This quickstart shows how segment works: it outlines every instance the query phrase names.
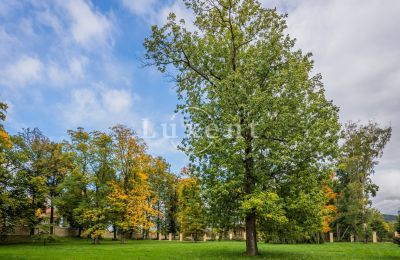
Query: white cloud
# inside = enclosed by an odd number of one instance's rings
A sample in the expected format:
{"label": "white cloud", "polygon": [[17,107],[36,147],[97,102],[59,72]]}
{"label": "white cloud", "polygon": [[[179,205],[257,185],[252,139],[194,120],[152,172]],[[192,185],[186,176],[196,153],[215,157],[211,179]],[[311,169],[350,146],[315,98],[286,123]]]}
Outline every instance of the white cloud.
{"label": "white cloud", "polygon": [[157,0],[146,0],[142,1],[134,0],[122,0],[122,3],[128,10],[134,14],[138,15],[145,16],[152,14],[154,11],[155,4],[157,3]]}
{"label": "white cloud", "polygon": [[1,73],[0,71],[2,84],[10,86],[22,86],[27,84],[31,84],[32,82],[40,79],[42,72],[43,68],[43,64],[38,58],[30,56],[21,56],[15,63],[8,65]]}
{"label": "white cloud", "polygon": [[[25,15],[15,15],[29,5],[0,4],[0,9],[16,14],[5,16],[0,27],[0,76],[1,74],[0,84],[6,87],[20,86],[32,83],[40,83],[41,89],[50,86],[72,86],[80,80],[87,78],[90,73],[86,68],[93,58],[97,59],[90,65],[96,65],[97,73],[101,72],[101,67],[116,66],[108,64],[116,61],[109,59],[111,48],[101,48],[105,47],[111,47],[114,25],[112,15],[107,15],[97,11],[90,1],[78,0],[61,1],[36,1],[31,3],[29,12]],[[107,76],[107,73],[102,73],[102,76]],[[23,57],[16,61],[16,57]]]}
{"label": "white cloud", "polygon": [[72,20],[72,24],[71,31],[73,37],[76,42],[83,46],[88,48],[100,44],[107,45],[110,39],[112,30],[112,24],[111,20],[101,13],[94,10],[92,5],[88,2],[81,0],[69,0],[60,2],[64,8],[65,8]]}
{"label": "white cloud", "polygon": [[83,88],[72,90],[69,102],[60,104],[58,106],[59,112],[61,113],[63,122],[66,127],[76,127],[81,126],[91,128],[99,128],[104,129],[118,123],[127,122],[128,125],[133,124],[138,121],[137,117],[133,112],[133,106],[138,99],[129,90],[123,89],[117,89],[106,87],[100,84],[90,88]]}
{"label": "white cloud", "polygon": [[5,28],[0,26],[0,57],[4,57],[10,55],[10,54],[12,51],[13,46],[17,45],[18,44],[18,40],[12,35],[8,33],[5,29]]}
{"label": "white cloud", "polygon": [[150,118],[142,118],[141,123],[141,128],[136,130],[140,137],[142,137],[148,146],[150,153],[156,155],[160,155],[164,156],[173,154],[182,153],[176,148],[180,143],[180,139],[174,131],[176,131],[172,129],[179,127],[178,122],[173,120],[172,115],[164,115],[159,118],[159,124],[155,124]]}
{"label": "white cloud", "polygon": [[60,19],[56,14],[52,13],[49,9],[46,9],[43,11],[38,12],[37,16],[37,20],[39,23],[49,27],[53,29],[53,30],[58,36],[62,36],[64,33],[64,29],[62,23]]}
{"label": "white cloud", "polygon": [[133,98],[126,90],[112,89],[106,89],[108,90],[101,92],[102,103],[108,110],[109,111],[113,113],[123,113],[124,111],[125,110],[130,109],[132,102]]}
{"label": "white cloud", "polygon": [[121,0],[123,5],[133,14],[145,19],[147,23],[161,25],[165,24],[166,20],[170,13],[175,13],[177,20],[184,19],[189,30],[194,30],[194,24],[193,26],[194,19],[193,12],[187,8],[182,0],[177,0],[169,1],[166,3],[162,3],[162,1],[156,0],[143,1],[131,0]]}
{"label": "white cloud", "polygon": [[163,156],[174,154],[178,154],[183,153],[177,149],[178,145],[180,144],[179,140],[181,139],[177,138],[155,137],[157,138],[150,138],[144,139],[149,148],[150,153]]}
{"label": "white cloud", "polygon": [[400,174],[400,170],[396,169],[385,171],[384,169],[373,176],[373,180],[380,188],[376,198],[373,198],[374,206],[378,208],[383,212],[390,214],[397,214],[397,211],[400,210],[400,199],[399,192]]}
{"label": "white cloud", "polygon": [[68,71],[62,68],[56,63],[51,63],[47,65],[47,75],[52,85],[54,85],[58,86],[64,84],[69,81],[70,78],[69,75]]}
{"label": "white cloud", "polygon": [[0,1],[0,15],[3,17],[7,17],[5,16],[11,15],[9,14],[13,12],[12,11],[21,5],[21,3],[17,1]]}
{"label": "white cloud", "polygon": [[82,57],[75,57],[69,60],[69,70],[71,73],[73,77],[79,78],[83,78],[85,75],[85,67],[88,62],[88,59],[84,56],[80,56]]}
{"label": "white cloud", "polygon": [[70,58],[66,65],[62,66],[62,62],[56,60],[45,63],[40,60],[39,58],[30,56],[21,56],[16,62],[5,67],[0,74],[2,77],[0,80],[0,84],[11,89],[14,87],[24,87],[29,85],[41,83],[47,86],[64,86],[68,85],[72,86],[85,77],[85,67],[88,61],[88,59],[84,56]]}

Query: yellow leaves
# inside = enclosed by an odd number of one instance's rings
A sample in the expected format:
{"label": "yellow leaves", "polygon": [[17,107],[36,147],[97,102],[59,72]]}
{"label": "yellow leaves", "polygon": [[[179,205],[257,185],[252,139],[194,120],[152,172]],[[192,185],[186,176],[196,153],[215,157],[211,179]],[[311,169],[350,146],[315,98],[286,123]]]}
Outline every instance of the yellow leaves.
{"label": "yellow leaves", "polygon": [[87,229],[83,234],[84,236],[88,236],[88,235],[93,239],[100,238],[104,233],[104,229],[101,227],[97,225],[96,225]]}
{"label": "yellow leaves", "polygon": [[40,218],[42,217],[42,210],[38,208],[38,209],[35,210],[35,217]]}
{"label": "yellow leaves", "polygon": [[390,232],[391,228],[390,224],[386,222],[383,222],[383,226],[386,232]]}
{"label": "yellow leaves", "polygon": [[139,170],[136,174],[137,182],[143,182],[147,181],[148,177],[147,173],[145,171],[141,170]]}
{"label": "yellow leaves", "polygon": [[325,194],[328,199],[331,200],[335,200],[337,196],[337,193],[336,193],[332,190],[330,186],[326,185],[324,185]]}
{"label": "yellow leaves", "polygon": [[193,178],[183,178],[185,179],[180,179],[179,182],[178,189],[181,190],[182,190],[188,187],[195,187],[197,186],[199,181],[197,180],[199,179]]}
{"label": "yellow leaves", "polygon": [[[331,187],[329,183],[325,182],[326,183],[323,183],[324,194],[327,200],[327,202],[323,207],[322,211],[323,215],[322,222],[323,232],[326,233],[330,231],[331,231],[330,224],[336,219],[337,213],[338,213],[337,208],[334,204],[335,204],[335,201],[340,194],[334,192]],[[329,180],[332,181],[334,177],[334,173],[333,173],[329,175]]]}
{"label": "yellow leaves", "polygon": [[9,135],[4,130],[0,128],[0,142],[1,146],[2,146],[7,149],[10,149],[12,147],[12,143]]}
{"label": "yellow leaves", "polygon": [[92,239],[98,238],[101,237],[104,232],[105,231],[98,229],[100,230],[97,230],[93,231],[90,235]]}
{"label": "yellow leaves", "polygon": [[[118,212],[120,217],[118,224],[119,228],[126,231],[139,228],[148,229],[155,225],[151,221],[151,217],[158,215],[158,211],[154,209],[155,199],[151,198],[152,192],[146,180],[145,176],[141,176],[141,181],[133,180],[129,180],[129,189],[124,189],[121,183],[115,181],[111,182],[112,190],[111,194],[107,197],[113,210]],[[140,174],[144,175],[144,171]]]}
{"label": "yellow leaves", "polygon": [[[2,124],[0,122],[0,162],[2,162],[4,158],[3,152],[6,150],[11,149],[12,145],[13,145],[9,135],[8,134],[4,129]],[[0,121],[5,120],[5,112],[7,108],[7,104],[3,103],[0,102]]]}
{"label": "yellow leaves", "polygon": [[323,219],[322,224],[323,228],[323,232],[326,233],[330,231],[331,231],[330,224],[335,220],[337,212],[337,210],[336,206],[332,205],[325,205],[323,208],[322,213],[323,211]]}

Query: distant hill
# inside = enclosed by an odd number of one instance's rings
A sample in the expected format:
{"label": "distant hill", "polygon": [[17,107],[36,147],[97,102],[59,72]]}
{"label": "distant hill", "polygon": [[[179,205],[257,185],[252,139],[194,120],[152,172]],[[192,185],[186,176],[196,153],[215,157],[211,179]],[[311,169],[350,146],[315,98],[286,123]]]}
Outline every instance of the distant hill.
{"label": "distant hill", "polygon": [[390,222],[397,221],[397,217],[398,216],[394,215],[383,214],[384,220],[388,222]]}

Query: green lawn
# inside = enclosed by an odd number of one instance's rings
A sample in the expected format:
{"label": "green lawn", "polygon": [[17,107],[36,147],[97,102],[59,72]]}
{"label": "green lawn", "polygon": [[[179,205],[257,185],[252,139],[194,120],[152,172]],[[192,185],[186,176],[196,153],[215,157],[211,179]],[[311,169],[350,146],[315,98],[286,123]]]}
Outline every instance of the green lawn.
{"label": "green lawn", "polygon": [[[44,246],[40,244],[24,244],[0,245],[0,259],[98,259],[174,259],[234,259],[232,258],[243,259],[247,258],[244,254],[245,246],[244,242],[229,241],[219,242],[202,242],[194,243],[190,242],[166,241],[128,241],[127,244],[122,245],[117,242],[103,240],[100,245],[92,245],[89,240],[81,239],[72,239],[70,240],[63,240]],[[275,245],[259,243],[259,247],[261,254],[258,258],[265,259],[339,259],[343,260],[350,259],[400,259],[400,247],[390,243],[367,244],[355,243],[328,243],[320,245]]]}

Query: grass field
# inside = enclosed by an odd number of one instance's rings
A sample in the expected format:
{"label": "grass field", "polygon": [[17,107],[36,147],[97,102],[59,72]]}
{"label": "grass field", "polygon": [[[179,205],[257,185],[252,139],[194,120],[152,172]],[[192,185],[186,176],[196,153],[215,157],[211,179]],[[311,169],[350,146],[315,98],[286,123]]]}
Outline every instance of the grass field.
{"label": "grass field", "polygon": [[[117,242],[103,240],[100,245],[92,245],[89,240],[81,239],[72,239],[70,240],[63,240],[44,246],[39,243],[35,243],[4,245],[0,245],[0,259],[98,259],[175,259],[247,259],[244,253],[245,249],[244,242],[229,241],[217,242],[202,242],[194,243],[190,242],[166,241],[127,241],[127,244],[120,244]],[[318,245],[301,244],[297,245],[280,245],[259,243],[259,247],[261,254],[257,259],[339,259],[343,260],[348,259],[400,259],[400,247],[390,243],[367,244],[355,243],[329,243]]]}

